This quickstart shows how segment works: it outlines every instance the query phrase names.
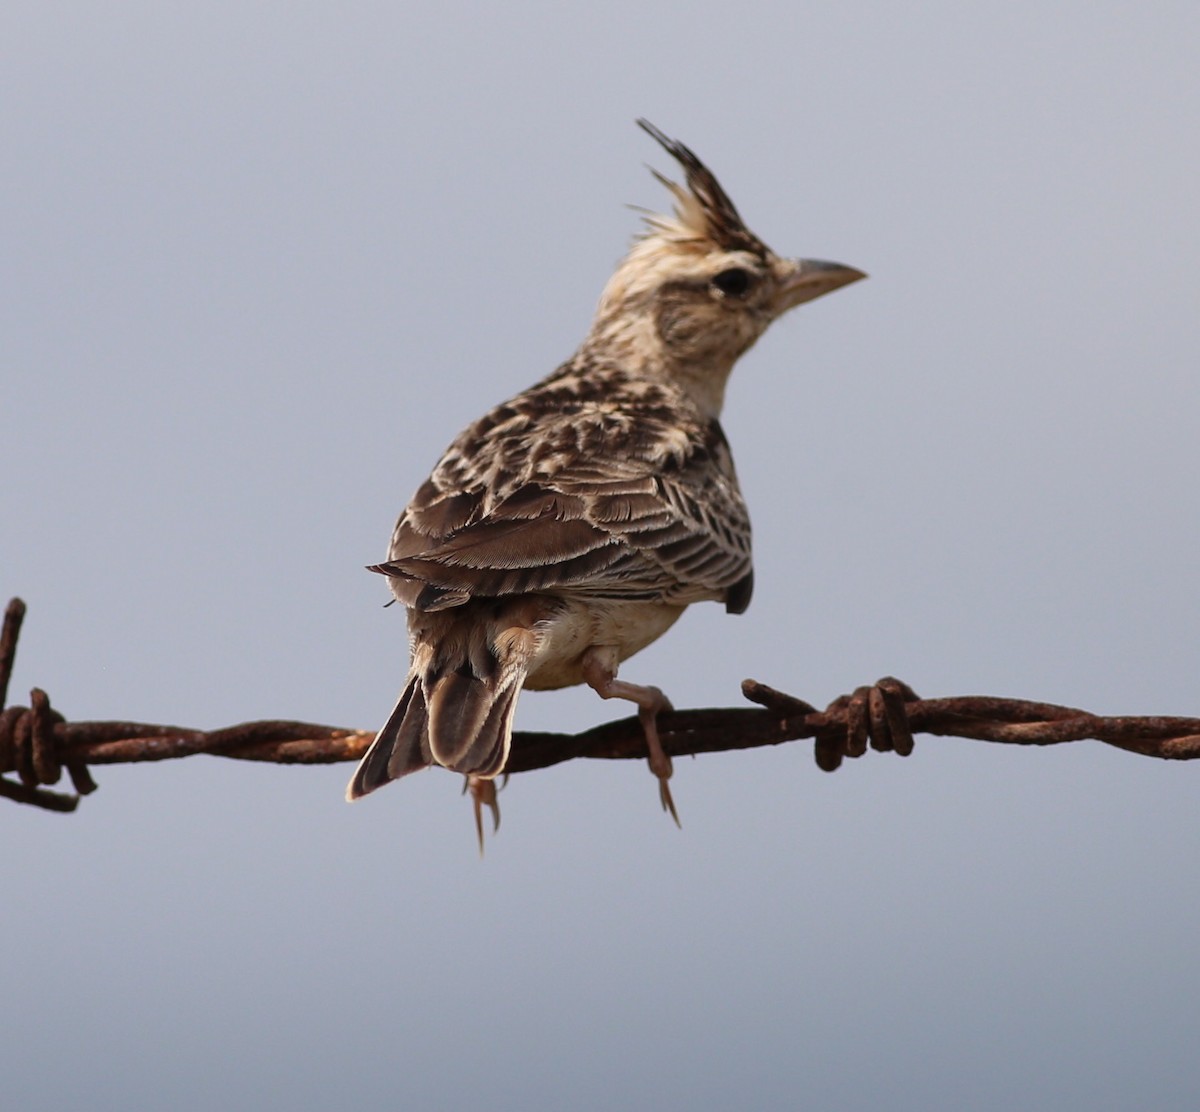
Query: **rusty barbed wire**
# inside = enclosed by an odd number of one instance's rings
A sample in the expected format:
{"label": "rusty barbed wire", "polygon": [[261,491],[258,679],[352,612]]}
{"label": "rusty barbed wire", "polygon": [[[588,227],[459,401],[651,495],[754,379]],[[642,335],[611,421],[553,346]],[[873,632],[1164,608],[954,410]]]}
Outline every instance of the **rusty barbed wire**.
{"label": "rusty barbed wire", "polygon": [[[1033,701],[986,696],[922,699],[904,682],[887,677],[836,699],[824,710],[752,679],[742,682],[743,696],[757,706],[673,711],[657,718],[663,748],[673,757],[762,747],[811,738],[817,765],[828,772],[872,749],[910,755],[917,733],[1014,744],[1043,746],[1093,739],[1139,755],[1176,760],[1200,758],[1200,718],[1156,716],[1103,717],[1074,708]],[[209,731],[174,726],[117,721],[66,721],[39,687],[32,690],[29,707],[5,707],[25,605],[14,597],[7,606],[0,636],[0,771],[0,797],[59,812],[74,811],[81,796],[96,790],[88,766],[179,758],[202,753],[238,759],[294,764],[320,764],[359,760],[375,732],[284,720],[260,720]],[[645,739],[638,717],[627,717],[575,734],[515,731],[506,773],[528,772],[574,759],[646,759]],[[66,770],[75,794],[49,790]]]}

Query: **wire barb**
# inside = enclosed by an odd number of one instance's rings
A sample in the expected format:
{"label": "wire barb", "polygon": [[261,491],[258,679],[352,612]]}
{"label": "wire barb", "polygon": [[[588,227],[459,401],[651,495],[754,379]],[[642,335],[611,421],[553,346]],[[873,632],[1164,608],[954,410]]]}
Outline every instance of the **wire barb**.
{"label": "wire barb", "polygon": [[[1136,754],[1170,760],[1200,759],[1200,718],[1156,716],[1101,717],[1072,707],[982,695],[923,700],[902,680],[886,677],[836,699],[824,710],[753,679],[742,682],[743,695],[756,706],[661,712],[657,718],[658,735],[668,757],[748,749],[812,738],[816,764],[828,772],[872,749],[911,755],[916,733],[1024,745],[1050,745],[1093,739]],[[337,763],[360,760],[375,732],[285,720],[252,721],[210,731],[166,725],[110,721],[69,722],[51,706],[47,693],[35,687],[28,707],[4,707],[25,605],[15,598],[6,607],[0,643],[0,797],[62,813],[75,810],[80,797],[96,789],[88,765],[173,759],[204,753],[238,759],[293,764]],[[575,734],[515,732],[505,775],[544,768],[576,758],[645,760],[648,754],[641,721],[634,715]],[[76,794],[48,791],[66,769]]]}

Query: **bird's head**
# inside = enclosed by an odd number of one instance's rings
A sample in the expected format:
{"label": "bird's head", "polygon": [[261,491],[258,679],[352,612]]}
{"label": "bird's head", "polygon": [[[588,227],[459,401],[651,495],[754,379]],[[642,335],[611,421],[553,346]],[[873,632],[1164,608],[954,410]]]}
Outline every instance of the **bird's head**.
{"label": "bird's head", "polygon": [[688,147],[668,137],[644,119],[637,122],[677,160],[685,173],[684,187],[653,171],[675,198],[673,215],[646,215],[647,230],[638,237],[605,288],[587,344],[593,350],[652,376],[666,375],[678,381],[701,409],[713,417],[720,411],[726,381],[735,361],[760,337],[773,320],[794,307],[866,276],[861,271],[838,263],[779,257],[748,229],[716,178]]}

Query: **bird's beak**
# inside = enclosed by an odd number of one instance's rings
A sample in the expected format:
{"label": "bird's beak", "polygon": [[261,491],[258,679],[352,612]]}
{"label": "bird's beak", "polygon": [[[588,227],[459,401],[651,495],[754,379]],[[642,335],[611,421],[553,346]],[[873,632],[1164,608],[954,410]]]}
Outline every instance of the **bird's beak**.
{"label": "bird's beak", "polygon": [[776,312],[782,313],[794,307],[866,277],[864,272],[846,265],[829,261],[806,259],[792,259],[785,262],[787,271],[781,283]]}

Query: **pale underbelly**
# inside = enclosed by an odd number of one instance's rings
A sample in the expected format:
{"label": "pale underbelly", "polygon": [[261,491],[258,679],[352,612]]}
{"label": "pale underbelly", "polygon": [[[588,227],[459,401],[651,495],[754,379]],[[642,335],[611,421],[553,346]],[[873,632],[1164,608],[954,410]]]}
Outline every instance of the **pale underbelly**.
{"label": "pale underbelly", "polygon": [[589,599],[586,604],[581,600],[565,600],[565,608],[542,627],[542,641],[532,661],[524,687],[534,690],[554,689],[583,683],[582,657],[592,647],[615,647],[622,662],[654,641],[669,629],[683,612],[685,606],[654,602],[634,602]]}

